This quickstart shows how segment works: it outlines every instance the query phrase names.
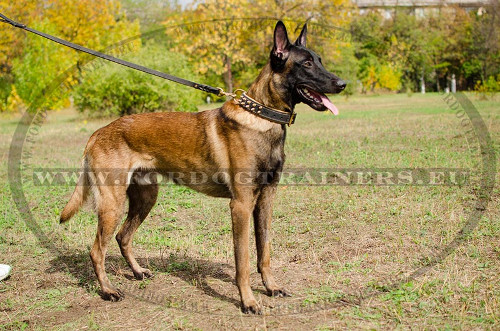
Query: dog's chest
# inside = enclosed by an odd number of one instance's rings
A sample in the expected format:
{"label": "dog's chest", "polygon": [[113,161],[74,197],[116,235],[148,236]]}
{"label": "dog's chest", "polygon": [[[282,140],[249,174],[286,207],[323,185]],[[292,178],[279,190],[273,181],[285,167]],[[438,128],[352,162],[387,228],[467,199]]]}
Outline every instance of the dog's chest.
{"label": "dog's chest", "polygon": [[284,143],[285,135],[277,133],[269,133],[268,135],[264,136],[261,142],[258,146],[259,152],[257,158],[258,162],[257,167],[259,171],[266,172],[275,173],[281,171],[284,163],[285,158],[284,149]]}

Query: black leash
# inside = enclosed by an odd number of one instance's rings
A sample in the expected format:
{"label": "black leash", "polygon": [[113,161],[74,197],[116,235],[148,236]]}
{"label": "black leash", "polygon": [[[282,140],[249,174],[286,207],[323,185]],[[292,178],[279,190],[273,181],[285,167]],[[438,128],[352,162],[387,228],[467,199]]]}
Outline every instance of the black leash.
{"label": "black leash", "polygon": [[181,84],[206,92],[214,94],[218,96],[229,96],[235,98],[237,103],[246,110],[260,117],[276,123],[290,125],[294,123],[296,115],[293,111],[283,111],[267,107],[249,97],[244,93],[238,98],[238,91],[245,92],[242,90],[237,90],[236,93],[227,93],[221,88],[197,83],[136,64],[78,45],[47,34],[28,27],[21,23],[14,21],[0,13],[0,22],[11,24],[13,26],[33,33],[73,49],[90,54],[121,65],[156,76]]}
{"label": "black leash", "polygon": [[223,88],[209,86],[209,85],[200,84],[181,78],[155,70],[139,65],[87,48],[61,39],[33,29],[21,23],[16,22],[0,13],[0,22],[11,24],[13,26],[33,33],[73,49],[90,54],[121,65],[156,76],[181,84],[206,92],[214,94],[218,96],[234,96],[233,94],[224,92]]}

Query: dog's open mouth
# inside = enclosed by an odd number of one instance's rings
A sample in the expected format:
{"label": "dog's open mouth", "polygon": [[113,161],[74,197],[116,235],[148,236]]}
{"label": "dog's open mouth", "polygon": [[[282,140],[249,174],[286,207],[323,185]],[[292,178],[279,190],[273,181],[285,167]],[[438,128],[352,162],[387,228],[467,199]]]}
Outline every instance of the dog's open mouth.
{"label": "dog's open mouth", "polygon": [[304,85],[297,86],[297,90],[303,102],[307,104],[314,109],[320,111],[324,111],[328,108],[334,115],[338,115],[339,112],[337,108],[330,100],[325,94],[316,91]]}

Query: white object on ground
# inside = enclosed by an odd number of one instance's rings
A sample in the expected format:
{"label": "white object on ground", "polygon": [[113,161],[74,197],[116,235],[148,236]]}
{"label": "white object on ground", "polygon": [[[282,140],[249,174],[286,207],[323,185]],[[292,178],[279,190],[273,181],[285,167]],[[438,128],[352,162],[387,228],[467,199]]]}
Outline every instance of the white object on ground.
{"label": "white object on ground", "polygon": [[0,265],[0,281],[1,281],[9,276],[11,271],[11,267],[9,265],[1,264]]}

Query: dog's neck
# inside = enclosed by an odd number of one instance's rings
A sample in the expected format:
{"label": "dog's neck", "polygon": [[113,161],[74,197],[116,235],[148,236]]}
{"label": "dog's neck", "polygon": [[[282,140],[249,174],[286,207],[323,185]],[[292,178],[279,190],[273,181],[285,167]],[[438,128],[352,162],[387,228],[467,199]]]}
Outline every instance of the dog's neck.
{"label": "dog's neck", "polygon": [[256,80],[252,84],[246,93],[251,98],[267,107],[289,112],[293,112],[295,105],[290,89],[283,86],[283,85],[279,80],[279,78],[272,70],[269,62],[262,70]]}

